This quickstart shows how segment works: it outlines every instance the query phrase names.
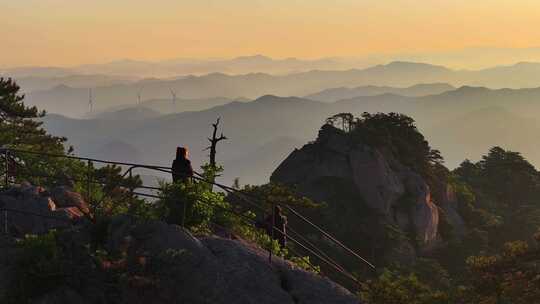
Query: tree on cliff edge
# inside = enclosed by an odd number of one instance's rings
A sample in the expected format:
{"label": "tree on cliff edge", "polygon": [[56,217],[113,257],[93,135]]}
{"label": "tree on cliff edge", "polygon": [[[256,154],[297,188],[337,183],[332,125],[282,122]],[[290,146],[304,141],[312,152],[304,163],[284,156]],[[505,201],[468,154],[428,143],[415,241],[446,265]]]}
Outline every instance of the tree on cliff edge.
{"label": "tree on cliff edge", "polygon": [[426,178],[431,187],[434,187],[437,178],[436,176],[444,167],[442,165],[443,159],[439,151],[432,148],[424,137],[417,128],[414,120],[410,117],[406,115],[397,113],[378,113],[372,114],[365,112],[360,117],[355,118],[351,113],[340,113],[328,118],[326,124],[337,128],[341,127],[343,131],[347,132],[354,141],[358,141],[380,149],[383,152],[396,159],[405,166],[407,166]]}

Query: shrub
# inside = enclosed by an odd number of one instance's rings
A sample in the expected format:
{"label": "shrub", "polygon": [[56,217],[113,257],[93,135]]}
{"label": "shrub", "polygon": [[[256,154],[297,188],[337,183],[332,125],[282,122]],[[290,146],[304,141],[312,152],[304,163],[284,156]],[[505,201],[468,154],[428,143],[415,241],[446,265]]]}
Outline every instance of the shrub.
{"label": "shrub", "polygon": [[223,194],[211,191],[206,184],[199,182],[175,183],[168,183],[160,182],[160,198],[155,204],[156,212],[159,218],[165,219],[169,223],[182,224],[196,232],[209,232],[212,223],[228,227],[230,226],[231,216],[228,212],[231,208],[229,204],[225,202]]}
{"label": "shrub", "polygon": [[51,290],[67,283],[69,279],[69,270],[64,258],[64,253],[59,246],[57,242],[57,233],[51,230],[49,233],[41,236],[32,235],[28,235],[17,243],[18,253],[16,261],[14,265],[13,272],[14,276],[8,289],[6,303],[28,303],[30,300],[45,294]]}
{"label": "shrub", "polygon": [[427,285],[419,280],[414,274],[404,275],[395,274],[387,270],[385,270],[377,279],[368,281],[363,287],[359,294],[363,302],[367,304],[423,304],[448,304],[448,296],[442,292],[433,290]]}

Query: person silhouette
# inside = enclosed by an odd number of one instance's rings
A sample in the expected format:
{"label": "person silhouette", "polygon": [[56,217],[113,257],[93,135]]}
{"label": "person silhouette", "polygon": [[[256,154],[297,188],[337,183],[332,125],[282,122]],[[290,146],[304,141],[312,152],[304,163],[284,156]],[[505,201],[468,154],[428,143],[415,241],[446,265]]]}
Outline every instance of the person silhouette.
{"label": "person silhouette", "polygon": [[269,236],[273,237],[274,240],[277,240],[281,247],[284,248],[286,247],[287,239],[287,234],[286,230],[288,224],[287,217],[284,215],[281,207],[276,205],[274,208],[274,213],[267,216],[265,220],[266,231]]}
{"label": "person silhouette", "polygon": [[[189,157],[188,149],[184,147],[177,147],[176,152],[176,156],[172,164],[172,173],[173,183],[177,183],[185,187],[189,186],[194,173]],[[186,220],[191,212],[192,204],[188,202],[179,199],[177,203],[170,206],[170,213],[167,219],[167,222],[173,224],[178,224],[184,227]]]}
{"label": "person silhouette", "polygon": [[190,180],[193,176],[193,169],[191,163],[189,159],[189,153],[187,148],[183,147],[177,147],[176,152],[176,157],[173,161],[172,166],[172,177],[174,183],[181,182],[186,182]]}

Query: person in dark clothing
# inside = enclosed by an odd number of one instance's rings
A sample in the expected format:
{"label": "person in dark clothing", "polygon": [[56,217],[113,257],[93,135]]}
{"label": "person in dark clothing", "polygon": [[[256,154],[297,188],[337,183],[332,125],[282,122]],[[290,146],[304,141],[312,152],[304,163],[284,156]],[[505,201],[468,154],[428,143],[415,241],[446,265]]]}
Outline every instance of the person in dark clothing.
{"label": "person in dark clothing", "polygon": [[[176,150],[176,157],[173,161],[172,166],[172,173],[173,183],[180,183],[184,186],[189,186],[194,173],[189,157],[188,149],[184,147],[178,147]],[[167,222],[174,224],[180,224],[183,228],[192,207],[192,203],[179,199],[177,203],[170,206],[170,213]],[[182,187],[182,189],[186,189]]]}
{"label": "person in dark clothing", "polygon": [[274,215],[270,214],[265,220],[266,230],[269,236],[273,237],[274,240],[277,240],[281,247],[285,247],[287,240],[286,234],[287,235],[286,229],[287,225],[287,217],[283,215],[282,210],[280,206],[274,206]]}
{"label": "person in dark clothing", "polygon": [[176,151],[176,157],[172,164],[172,177],[174,183],[179,182],[185,182],[189,180],[193,177],[193,169],[190,162],[188,149],[184,147],[178,147]]}

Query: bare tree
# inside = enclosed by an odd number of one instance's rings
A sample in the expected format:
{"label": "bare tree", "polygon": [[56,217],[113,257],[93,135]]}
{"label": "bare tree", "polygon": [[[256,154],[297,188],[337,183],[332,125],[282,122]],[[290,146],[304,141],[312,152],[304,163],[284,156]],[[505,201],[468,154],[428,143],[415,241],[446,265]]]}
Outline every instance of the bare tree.
{"label": "bare tree", "polygon": [[217,145],[220,141],[227,140],[227,137],[224,136],[222,132],[218,138],[217,134],[220,122],[220,118],[217,118],[216,122],[212,124],[213,130],[212,137],[208,139],[211,145],[204,150],[210,150],[210,155],[209,153],[210,160],[209,164],[213,170],[217,169],[216,161]]}

